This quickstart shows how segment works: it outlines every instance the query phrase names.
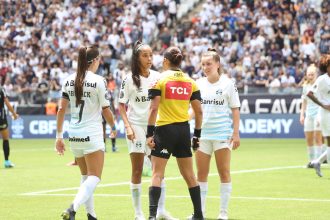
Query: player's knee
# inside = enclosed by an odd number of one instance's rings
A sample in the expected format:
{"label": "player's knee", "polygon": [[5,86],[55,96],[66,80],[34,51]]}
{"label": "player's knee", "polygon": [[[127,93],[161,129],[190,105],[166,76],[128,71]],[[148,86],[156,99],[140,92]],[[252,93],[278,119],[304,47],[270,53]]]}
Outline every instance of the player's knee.
{"label": "player's knee", "polygon": [[132,171],[132,176],[136,178],[140,178],[142,174],[143,168],[138,168],[133,170]]}
{"label": "player's knee", "polygon": [[230,173],[229,168],[228,170],[224,170],[220,171],[220,176],[221,182],[230,182],[231,176],[230,178]]}

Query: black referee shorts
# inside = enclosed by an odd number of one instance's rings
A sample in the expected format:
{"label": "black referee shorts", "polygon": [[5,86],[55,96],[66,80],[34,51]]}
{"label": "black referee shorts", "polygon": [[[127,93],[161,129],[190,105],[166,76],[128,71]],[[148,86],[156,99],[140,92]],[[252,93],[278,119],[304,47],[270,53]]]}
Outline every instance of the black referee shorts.
{"label": "black referee shorts", "polygon": [[155,149],[151,151],[151,155],[162,158],[167,159],[172,155],[177,158],[183,158],[192,157],[191,147],[190,132],[190,127],[188,122],[182,122],[178,123],[175,123],[162,126],[155,127],[154,139],[155,143]]}

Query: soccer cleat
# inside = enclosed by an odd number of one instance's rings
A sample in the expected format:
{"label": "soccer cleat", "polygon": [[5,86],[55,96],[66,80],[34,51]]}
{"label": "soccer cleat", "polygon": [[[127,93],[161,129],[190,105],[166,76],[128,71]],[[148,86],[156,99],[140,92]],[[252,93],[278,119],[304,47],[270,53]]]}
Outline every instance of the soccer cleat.
{"label": "soccer cleat", "polygon": [[221,212],[220,210],[219,216],[218,214],[217,220],[228,220],[228,215],[227,211],[222,210]]}
{"label": "soccer cleat", "polygon": [[316,172],[316,173],[319,177],[323,177],[323,175],[321,171],[321,164],[319,163],[313,163],[313,166]]}
{"label": "soccer cleat", "polygon": [[88,219],[89,220],[96,220],[98,219],[94,217],[88,213],[87,215]]}
{"label": "soccer cleat", "polygon": [[112,152],[114,152],[114,153],[119,151],[117,147],[112,147]]}
{"label": "soccer cleat", "polygon": [[61,216],[63,220],[75,220],[75,215],[76,213],[73,208],[73,205],[71,205],[70,208],[69,208],[63,212]]}
{"label": "soccer cleat", "polygon": [[147,220],[156,220],[156,217],[149,217],[149,219]]}
{"label": "soccer cleat", "polygon": [[13,163],[12,164],[10,160],[5,160],[4,165],[5,168],[13,168],[15,165]]}
{"label": "soccer cleat", "polygon": [[169,212],[165,211],[164,212],[158,213],[157,214],[156,219],[159,220],[177,220],[179,219],[175,218],[172,216],[171,215]]}
{"label": "soccer cleat", "polygon": [[312,162],[309,162],[306,166],[306,168],[314,168]]}

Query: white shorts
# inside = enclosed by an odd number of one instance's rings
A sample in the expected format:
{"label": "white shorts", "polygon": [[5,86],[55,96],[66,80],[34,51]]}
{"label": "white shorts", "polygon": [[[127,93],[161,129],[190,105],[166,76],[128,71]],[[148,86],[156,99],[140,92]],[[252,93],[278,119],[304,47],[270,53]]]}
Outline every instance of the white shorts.
{"label": "white shorts", "polygon": [[126,139],[128,147],[128,152],[131,153],[145,153],[146,155],[150,155],[151,151],[151,149],[146,145],[146,141],[147,127],[145,126],[131,125],[132,130],[133,129],[135,136],[135,140],[133,141],[129,140],[126,136]]}
{"label": "white shorts", "polygon": [[94,136],[76,137],[69,137],[70,147],[71,150],[75,157],[78,158],[82,157],[87,154],[89,154],[100,150],[105,151],[105,146],[104,142],[103,135],[92,135]]}
{"label": "white shorts", "polygon": [[322,134],[324,137],[330,137],[330,111],[323,109],[322,109],[320,114],[321,120],[320,118],[321,123],[319,124],[321,124],[321,128]]}
{"label": "white shorts", "polygon": [[206,154],[211,155],[212,155],[213,152],[218,150],[221,149],[227,148],[231,150],[232,150],[232,146],[229,141],[225,140],[224,141],[214,140],[200,140],[200,148],[199,146],[198,150]]}
{"label": "white shorts", "polygon": [[320,131],[321,130],[320,121],[319,117],[309,117],[307,116],[304,121],[304,132]]}

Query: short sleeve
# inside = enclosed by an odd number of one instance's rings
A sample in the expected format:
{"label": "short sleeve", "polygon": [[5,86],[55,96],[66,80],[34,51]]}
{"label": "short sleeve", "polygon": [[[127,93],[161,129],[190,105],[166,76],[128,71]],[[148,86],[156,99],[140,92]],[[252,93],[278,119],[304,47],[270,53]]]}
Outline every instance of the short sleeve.
{"label": "short sleeve", "polygon": [[1,88],[1,92],[2,92],[4,97],[7,98],[8,96],[4,88]]}
{"label": "short sleeve", "polygon": [[307,87],[305,86],[303,86],[302,92],[301,99],[304,100],[308,97],[306,96],[308,91],[307,92]]}
{"label": "short sleeve", "polygon": [[127,75],[123,81],[122,81],[120,89],[119,98],[119,103],[124,103],[124,104],[128,103],[129,97],[129,88],[128,81],[128,77]]}
{"label": "short sleeve", "polygon": [[321,77],[318,77],[314,83],[312,87],[308,92],[310,91],[313,92],[316,97],[319,97],[319,93],[321,85],[322,82]]}
{"label": "short sleeve", "polygon": [[157,96],[161,96],[161,86],[162,80],[158,80],[155,84],[151,86],[151,87],[148,91],[148,96],[151,100],[152,99]]}
{"label": "short sleeve", "polygon": [[101,80],[99,80],[99,82],[97,84],[99,102],[102,108],[105,107],[111,106],[110,105],[110,98],[109,94],[107,90],[107,84],[105,79]]}
{"label": "short sleeve", "polygon": [[66,80],[62,85],[62,90],[61,88],[62,94],[62,98],[69,100],[70,100],[69,95],[66,89],[67,87],[68,81]]}
{"label": "short sleeve", "polygon": [[201,94],[197,84],[194,80],[192,83],[192,94],[190,100],[190,101],[197,100],[201,101],[202,100],[201,98]]}
{"label": "short sleeve", "polygon": [[230,108],[238,108],[240,107],[240,103],[238,91],[236,85],[237,84],[233,81],[232,80],[230,84],[229,87],[230,85],[229,92],[228,103]]}

